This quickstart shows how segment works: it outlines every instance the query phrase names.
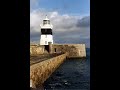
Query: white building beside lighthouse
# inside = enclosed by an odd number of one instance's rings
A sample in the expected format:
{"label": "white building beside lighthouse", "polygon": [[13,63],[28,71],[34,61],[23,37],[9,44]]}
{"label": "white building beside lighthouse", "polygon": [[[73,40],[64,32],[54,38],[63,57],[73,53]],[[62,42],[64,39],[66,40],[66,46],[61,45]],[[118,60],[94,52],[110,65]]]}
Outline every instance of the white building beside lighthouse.
{"label": "white building beside lighthouse", "polygon": [[44,22],[40,25],[41,29],[41,32],[40,45],[48,45],[48,42],[51,42],[53,45],[53,40],[52,31],[53,25],[49,22],[51,21],[47,18],[47,14],[46,17],[43,21]]}

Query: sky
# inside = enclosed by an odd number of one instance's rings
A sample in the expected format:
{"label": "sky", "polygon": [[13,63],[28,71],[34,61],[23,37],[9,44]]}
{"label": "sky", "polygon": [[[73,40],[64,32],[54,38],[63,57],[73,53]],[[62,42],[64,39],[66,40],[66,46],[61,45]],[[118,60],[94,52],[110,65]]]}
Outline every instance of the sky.
{"label": "sky", "polygon": [[50,19],[52,24],[53,24],[53,33],[54,43],[69,43],[73,44],[74,43],[78,44],[82,43],[86,44],[86,47],[90,48],[90,0],[30,0],[30,39],[31,43],[39,43],[40,39],[40,23],[41,25],[43,18],[44,20],[46,13],[49,19]]}

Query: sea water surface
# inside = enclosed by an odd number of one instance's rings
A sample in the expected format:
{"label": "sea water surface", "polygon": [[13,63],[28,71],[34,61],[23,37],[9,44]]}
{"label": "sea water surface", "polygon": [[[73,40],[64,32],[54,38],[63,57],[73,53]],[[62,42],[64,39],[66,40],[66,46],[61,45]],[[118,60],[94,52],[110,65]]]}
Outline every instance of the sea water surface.
{"label": "sea water surface", "polygon": [[50,78],[45,81],[44,85],[44,89],[47,90],[90,90],[90,49],[88,48],[86,49],[87,55],[86,59],[69,59],[64,62],[50,77]]}

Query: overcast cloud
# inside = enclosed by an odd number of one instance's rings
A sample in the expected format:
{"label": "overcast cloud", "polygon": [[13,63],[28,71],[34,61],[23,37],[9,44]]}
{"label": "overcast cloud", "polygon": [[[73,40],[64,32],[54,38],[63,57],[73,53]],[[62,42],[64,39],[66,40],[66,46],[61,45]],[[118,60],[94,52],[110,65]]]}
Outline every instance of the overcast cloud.
{"label": "overcast cloud", "polygon": [[90,16],[86,16],[82,17],[78,16],[71,16],[66,14],[62,15],[57,12],[58,11],[48,12],[42,9],[40,10],[41,9],[37,10],[31,11],[30,16],[30,41],[33,42],[39,43],[40,35],[40,23],[41,25],[43,18],[44,20],[46,13],[49,19],[50,19],[52,24],[53,24],[53,31],[54,43],[84,43],[88,46],[86,47],[90,47]]}

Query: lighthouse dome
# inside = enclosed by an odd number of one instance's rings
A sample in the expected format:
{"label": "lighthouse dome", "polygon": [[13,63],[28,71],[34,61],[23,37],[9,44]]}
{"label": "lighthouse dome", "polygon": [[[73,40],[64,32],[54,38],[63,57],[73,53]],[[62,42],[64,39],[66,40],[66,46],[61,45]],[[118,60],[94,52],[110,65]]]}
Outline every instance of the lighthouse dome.
{"label": "lighthouse dome", "polygon": [[47,14],[45,19],[43,19],[43,23],[41,24],[40,25],[41,28],[51,28],[52,30],[53,26],[50,22],[51,21],[47,18]]}
{"label": "lighthouse dome", "polygon": [[47,14],[44,20],[49,20],[47,16]]}

